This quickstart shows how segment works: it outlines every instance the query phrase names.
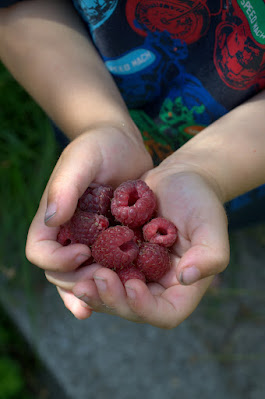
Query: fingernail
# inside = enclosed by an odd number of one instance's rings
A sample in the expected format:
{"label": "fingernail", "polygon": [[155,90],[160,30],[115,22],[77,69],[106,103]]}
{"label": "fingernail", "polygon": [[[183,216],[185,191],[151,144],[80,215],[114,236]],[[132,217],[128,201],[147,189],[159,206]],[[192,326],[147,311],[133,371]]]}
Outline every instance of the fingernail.
{"label": "fingernail", "polygon": [[187,267],[181,272],[180,277],[180,283],[184,285],[189,285],[194,283],[199,280],[199,279],[201,276],[201,274],[199,270],[196,266],[190,266],[192,267]]}
{"label": "fingernail", "polygon": [[94,280],[95,282],[97,287],[99,290],[100,291],[106,291],[107,287],[107,285],[106,280],[101,278],[102,277],[96,277],[95,275]]}
{"label": "fingernail", "polygon": [[75,261],[78,265],[81,264],[86,261],[89,257],[89,255],[84,254],[80,254],[76,256]]}
{"label": "fingernail", "polygon": [[52,203],[53,204],[49,204],[49,206],[47,208],[45,215],[44,222],[47,223],[56,213],[57,208],[56,204]]}
{"label": "fingernail", "polygon": [[134,289],[126,285],[125,286],[126,292],[128,297],[131,299],[135,299],[136,297],[136,293]]}

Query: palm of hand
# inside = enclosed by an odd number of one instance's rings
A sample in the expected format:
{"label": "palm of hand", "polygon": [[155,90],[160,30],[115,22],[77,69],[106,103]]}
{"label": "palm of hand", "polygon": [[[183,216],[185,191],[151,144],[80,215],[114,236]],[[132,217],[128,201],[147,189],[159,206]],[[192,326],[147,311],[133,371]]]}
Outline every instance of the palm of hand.
{"label": "palm of hand", "polygon": [[[82,297],[79,292],[86,292],[86,303],[90,306],[87,315],[91,309],[100,312],[114,314],[133,321],[147,323],[164,328],[171,328],[176,326],[189,316],[197,306],[211,282],[213,277],[208,277],[220,271],[226,266],[229,252],[225,213],[221,204],[215,193],[206,181],[199,176],[194,174],[175,173],[171,174],[157,168],[147,173],[143,178],[155,193],[158,199],[159,213],[175,223],[179,232],[178,239],[172,249],[172,266],[169,272],[157,283],[150,283],[146,285],[138,280],[132,280],[126,283],[125,290],[114,271],[95,265],[81,276],[73,290],[77,296]],[[179,283],[180,275],[184,268],[196,265],[200,271],[202,279],[188,286]],[[81,313],[75,306],[75,314],[81,318],[85,317],[84,309]]]}
{"label": "palm of hand", "polygon": [[[161,307],[160,319],[157,320],[156,325],[163,325],[163,319],[166,326],[173,327],[177,325],[189,316],[197,306],[212,280],[212,275],[217,272],[216,268],[225,268],[229,251],[225,214],[223,208],[211,187],[199,176],[192,174],[179,173],[171,174],[158,168],[145,174],[146,183],[155,191],[158,201],[159,213],[173,222],[178,230],[178,238],[171,250],[172,268],[158,283],[149,284],[150,292],[156,296],[157,308]],[[184,285],[180,283],[182,271],[187,267],[196,266],[201,272],[201,277],[206,277],[190,285]]]}
{"label": "palm of hand", "polygon": [[83,260],[91,254],[89,248],[81,244],[77,244],[67,247],[62,247],[56,242],[59,226],[71,218],[77,205],[78,200],[90,183],[94,181],[116,185],[127,179],[137,177],[152,166],[151,159],[145,150],[143,145],[139,147],[136,140],[127,136],[117,128],[101,126],[85,133],[72,142],[63,152],[54,169],[42,197],[39,208],[31,224],[27,240],[26,253],[29,260],[34,264],[46,270],[66,272],[74,269],[83,262],[79,255],[84,255]]}

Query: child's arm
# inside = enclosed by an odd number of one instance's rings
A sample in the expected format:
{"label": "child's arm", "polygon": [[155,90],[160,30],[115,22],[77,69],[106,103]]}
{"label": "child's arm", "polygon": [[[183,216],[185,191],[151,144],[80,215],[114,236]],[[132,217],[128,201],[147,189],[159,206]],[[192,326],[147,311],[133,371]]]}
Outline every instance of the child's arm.
{"label": "child's arm", "polygon": [[[82,23],[70,1],[35,0],[22,2],[9,8],[0,10],[0,58],[15,77],[35,99],[53,120],[71,139],[78,138],[79,147],[85,148],[83,144],[89,145],[86,140],[90,132],[95,132],[88,138],[94,142],[90,144],[90,152],[94,150],[93,158],[95,165],[101,162],[100,157],[108,158],[112,166],[108,171],[108,176],[104,175],[104,179],[116,184],[132,175],[139,175],[152,166],[151,159],[144,147],[140,133],[132,121],[120,94],[111,76],[92,45]],[[82,182],[78,181],[80,160],[82,151],[73,151],[78,145],[74,142],[64,153],[59,163],[61,168],[68,174],[70,162],[74,166],[67,181],[63,180],[64,192],[76,186],[82,191],[92,177],[99,177],[95,171],[87,171],[86,179],[82,178]],[[76,198],[67,204],[61,203],[60,209],[51,221],[49,225],[56,225],[70,217]],[[54,185],[50,185],[53,193],[49,195],[50,202],[54,200]],[[102,140],[100,134],[96,134],[98,128],[106,139]],[[108,157],[112,149],[113,161]],[[56,181],[61,180],[57,173]]]}
{"label": "child's arm", "polygon": [[[86,246],[79,244],[68,247],[61,247],[56,241],[58,227],[72,216],[79,198],[91,181],[96,180],[102,183],[118,184],[125,180],[138,178],[141,174],[152,167],[151,157],[146,151],[140,133],[132,121],[120,94],[112,78],[91,43],[83,24],[69,1],[57,0],[36,0],[21,2],[14,6],[0,10],[0,59],[17,79],[72,141],[63,152],[55,167],[42,198],[38,210],[29,230],[26,252],[30,261],[46,270],[72,270],[79,266],[91,253]],[[49,220],[44,224],[45,214]]]}
{"label": "child's arm", "polygon": [[[49,280],[61,287],[60,292],[68,308],[78,317],[89,315],[72,296],[71,289],[78,295],[85,293],[89,304],[95,310],[119,315],[134,321],[145,322],[167,328],[175,327],[195,309],[208,286],[212,278],[205,278],[188,287],[179,284],[185,280],[183,270],[194,265],[199,269],[198,279],[220,272],[226,267],[229,257],[229,250],[226,218],[223,206],[224,202],[264,182],[265,157],[264,112],[265,97],[262,93],[210,126],[144,177],[159,198],[161,213],[175,222],[181,234],[173,255],[173,266],[170,274],[164,277],[160,283],[147,287],[139,281],[131,281],[126,284],[135,295],[134,299],[129,298],[113,271],[95,266],[69,274],[47,273]],[[85,132],[69,146],[59,161],[44,194],[40,207],[30,229],[27,247],[28,255],[32,261],[47,270],[74,270],[79,262],[73,262],[76,255],[82,253],[80,247],[73,246],[61,248],[54,242],[58,228],[51,229],[44,225],[43,221],[48,195],[61,182],[60,189],[68,193],[66,206],[62,200],[55,216],[49,222],[50,226],[57,226],[73,212],[77,199],[91,179],[100,177],[100,181],[110,181],[112,174],[117,181],[126,179],[125,174],[133,178],[133,168],[138,167],[134,177],[150,168],[151,162],[144,152],[142,142],[108,73],[91,46],[86,36],[81,33],[82,27],[70,17],[71,12],[64,16],[61,7],[65,2],[35,1],[26,3],[26,18],[22,6],[17,6],[12,18],[0,12],[0,54],[3,61],[15,76],[30,92],[55,121],[71,138],[81,132]],[[72,182],[77,181],[78,190],[74,192],[67,182],[65,176]],[[143,162],[136,161],[137,147],[141,151]],[[99,98],[103,112],[93,102],[92,98]],[[110,144],[113,152],[118,145],[117,157],[111,157]],[[128,160],[126,173],[118,174],[124,171],[124,159]],[[99,288],[99,281],[105,282],[105,291]],[[92,172],[85,176],[85,165]],[[37,51],[40,42],[45,52]],[[103,169],[98,166],[101,160],[105,160]],[[97,158],[99,148],[104,157]],[[100,77],[97,82],[94,67]],[[42,75],[47,72],[46,79],[42,80]],[[112,127],[110,136],[108,127],[109,123]],[[121,141],[123,151],[118,150]],[[87,165],[86,158],[93,160]],[[40,69],[42,74],[32,72]],[[76,77],[76,67],[80,73]],[[79,276],[81,281],[75,285]],[[123,153],[123,159],[118,158]]]}
{"label": "child's arm", "polygon": [[[161,170],[169,170],[173,173],[196,174],[202,177],[212,188],[219,199],[220,203],[224,204],[232,199],[265,183],[265,91],[262,91],[251,99],[233,110],[215,122],[187,143],[161,164]],[[200,279],[215,274],[225,269],[225,264],[222,255],[222,245],[219,251],[212,251],[215,262],[207,262],[203,259],[193,259],[200,272]],[[190,253],[186,253],[182,258],[178,266],[177,276],[181,280],[181,274],[191,261],[187,262]],[[209,210],[209,224],[214,225],[214,217],[211,222],[211,215]],[[214,228],[218,232],[218,224]],[[204,241],[210,240],[210,236]]]}
{"label": "child's arm", "polygon": [[187,168],[204,174],[214,181],[219,188],[221,198],[224,203],[244,193],[265,183],[265,89],[251,99],[236,108],[215,122],[181,148],[166,161],[170,164],[187,164]]}
{"label": "child's arm", "polygon": [[[59,279],[62,287],[67,290],[71,290],[96,311],[119,315],[129,320],[152,324],[159,327],[172,328],[181,323],[197,306],[212,280],[211,276],[224,270],[229,261],[229,247],[226,217],[223,204],[246,191],[265,183],[265,92],[262,92],[246,103],[241,105],[214,123],[165,160],[161,165],[145,174],[144,178],[159,198],[159,213],[175,222],[180,234],[172,253],[172,270],[157,283],[149,284],[148,288],[139,279],[126,282],[126,293],[114,272],[104,268],[91,270],[91,275],[75,275],[77,284],[68,284],[67,275],[52,273],[48,275],[49,280],[55,284]],[[65,303],[75,315],[80,316],[79,308],[72,306],[71,298],[65,295]]]}
{"label": "child's arm", "polygon": [[125,105],[117,88],[111,76],[90,41],[84,26],[70,2],[66,0],[34,0],[21,2],[7,9],[0,9],[0,59],[17,79],[64,132],[72,139],[96,124],[113,124],[126,130],[130,129],[137,139],[139,134],[133,126]]}

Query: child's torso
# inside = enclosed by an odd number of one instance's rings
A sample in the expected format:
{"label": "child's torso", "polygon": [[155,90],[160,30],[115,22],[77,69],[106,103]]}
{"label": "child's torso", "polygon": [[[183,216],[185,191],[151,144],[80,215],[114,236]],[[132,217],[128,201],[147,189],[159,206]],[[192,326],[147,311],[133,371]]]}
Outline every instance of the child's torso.
{"label": "child's torso", "polygon": [[134,119],[141,131],[145,140],[157,162],[176,149],[196,133],[265,87],[265,0],[259,0],[166,0],[162,1],[144,0],[74,0],[75,6],[88,26],[93,40],[106,66],[113,76]]}

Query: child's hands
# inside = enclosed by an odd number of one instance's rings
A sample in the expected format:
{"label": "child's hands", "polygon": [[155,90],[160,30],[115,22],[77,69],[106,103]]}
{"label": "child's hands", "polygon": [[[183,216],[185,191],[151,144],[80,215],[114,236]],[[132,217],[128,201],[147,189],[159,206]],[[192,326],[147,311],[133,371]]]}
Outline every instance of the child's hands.
{"label": "child's hands", "polygon": [[[91,310],[112,314],[137,322],[147,323],[164,328],[173,328],[187,318],[197,306],[212,280],[214,274],[221,272],[227,266],[229,259],[229,248],[226,217],[223,207],[213,186],[206,177],[193,172],[179,172],[173,167],[162,165],[148,172],[143,178],[156,194],[159,204],[159,213],[174,222],[179,232],[178,239],[172,251],[172,269],[157,283],[151,283],[147,285],[138,280],[131,280],[126,283],[126,291],[115,272],[95,264],[77,272],[73,278],[73,273],[63,275],[58,273],[48,273],[48,280],[62,287],[64,293],[63,297],[65,304],[77,318],[85,318],[91,314]],[[89,307],[85,309],[79,299],[70,294],[68,290],[73,290],[76,296],[86,302]],[[73,284],[74,279],[77,283]]]}
{"label": "child's hands", "polygon": [[[139,135],[126,133],[120,128],[105,125],[95,127],[77,138],[64,150],[54,169],[41,200],[39,208],[29,230],[26,248],[27,257],[32,263],[46,270],[65,272],[74,270],[90,256],[90,251],[88,247],[82,244],[78,244],[62,247],[56,240],[60,225],[70,219],[74,212],[79,198],[92,181],[103,183],[108,183],[115,186],[125,180],[138,178],[141,174],[152,167],[151,158],[147,152]],[[46,225],[44,221],[46,217]]]}

